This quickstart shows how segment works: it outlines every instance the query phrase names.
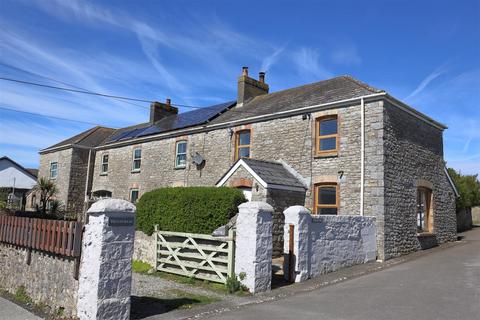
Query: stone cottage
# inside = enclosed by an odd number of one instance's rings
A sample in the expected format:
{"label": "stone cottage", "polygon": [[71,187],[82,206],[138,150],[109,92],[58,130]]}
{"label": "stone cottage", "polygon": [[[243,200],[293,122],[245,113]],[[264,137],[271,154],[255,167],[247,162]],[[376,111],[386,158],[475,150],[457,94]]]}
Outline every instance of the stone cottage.
{"label": "stone cottage", "polygon": [[122,198],[135,202],[143,193],[159,187],[192,186],[228,186],[241,188],[248,198],[270,202],[275,209],[277,225],[281,225],[282,211],[290,205],[305,205],[315,214],[362,215],[377,217],[377,256],[382,260],[408,253],[429,245],[454,240],[456,236],[455,205],[455,191],[446,171],[443,156],[443,131],[446,127],[388,94],[348,76],[343,76],[271,93],[263,72],[257,80],[249,76],[247,67],[238,79],[237,100],[179,114],[170,101],[152,103],[149,122],[117,130],[97,127],[41,151],[40,174],[56,180],[62,191],[61,196],[67,207],[82,211],[90,201],[104,197]]}

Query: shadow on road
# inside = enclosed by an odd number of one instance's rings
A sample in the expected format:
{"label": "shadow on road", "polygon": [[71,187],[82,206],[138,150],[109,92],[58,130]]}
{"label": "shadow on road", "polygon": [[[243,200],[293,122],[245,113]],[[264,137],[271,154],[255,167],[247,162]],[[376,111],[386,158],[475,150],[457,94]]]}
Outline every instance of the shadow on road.
{"label": "shadow on road", "polygon": [[195,299],[185,298],[163,299],[151,297],[141,296],[131,296],[131,319],[142,319],[146,318],[150,316],[162,314],[176,309],[186,305],[190,305],[202,302]]}

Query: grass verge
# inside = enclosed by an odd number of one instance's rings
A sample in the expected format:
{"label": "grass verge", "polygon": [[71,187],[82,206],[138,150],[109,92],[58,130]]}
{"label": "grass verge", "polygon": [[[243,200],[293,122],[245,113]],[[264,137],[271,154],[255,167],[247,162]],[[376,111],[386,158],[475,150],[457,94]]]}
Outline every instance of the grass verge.
{"label": "grass verge", "polygon": [[[196,305],[203,305],[212,303],[220,301],[220,299],[215,297],[205,295],[195,294],[183,290],[175,289],[171,289],[167,292],[178,299],[171,300],[173,305],[169,306],[173,309],[190,309]],[[189,301],[186,303],[183,301]],[[178,301],[178,306],[177,304]]]}

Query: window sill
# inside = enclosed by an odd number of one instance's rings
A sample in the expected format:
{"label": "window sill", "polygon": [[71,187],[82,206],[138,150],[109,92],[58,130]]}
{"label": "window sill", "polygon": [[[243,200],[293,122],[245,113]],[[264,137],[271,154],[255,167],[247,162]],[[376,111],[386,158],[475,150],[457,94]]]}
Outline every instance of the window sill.
{"label": "window sill", "polygon": [[101,173],[98,175],[103,176],[108,176],[108,173]]}
{"label": "window sill", "polygon": [[185,170],[186,168],[186,166],[177,166],[179,167],[174,167],[174,170]]}
{"label": "window sill", "polygon": [[132,170],[131,172],[132,174],[136,173],[140,173],[142,171],[139,169],[135,170]]}
{"label": "window sill", "polygon": [[338,157],[338,151],[333,151],[331,152],[319,153],[315,154],[314,158],[316,159],[321,158],[325,158]]}
{"label": "window sill", "polygon": [[417,237],[421,238],[422,237],[434,237],[436,236],[435,233],[429,232],[424,232],[418,233],[417,231]]}

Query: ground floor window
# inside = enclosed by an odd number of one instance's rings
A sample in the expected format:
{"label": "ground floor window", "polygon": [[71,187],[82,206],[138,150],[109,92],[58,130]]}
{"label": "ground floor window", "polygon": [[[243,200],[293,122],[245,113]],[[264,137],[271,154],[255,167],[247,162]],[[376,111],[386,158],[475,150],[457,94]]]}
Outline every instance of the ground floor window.
{"label": "ground floor window", "polygon": [[131,189],[130,192],[130,200],[132,203],[136,203],[139,197],[139,190],[137,189]]}
{"label": "ground floor window", "polygon": [[326,184],[319,184],[315,185],[314,192],[314,214],[331,215],[338,215],[338,209],[339,201],[338,185],[335,183],[330,183]]}
{"label": "ground floor window", "polygon": [[417,232],[421,233],[428,232],[432,232],[433,230],[432,224],[433,220],[431,210],[432,212],[432,192],[430,189],[423,187],[419,187],[417,191]]}

